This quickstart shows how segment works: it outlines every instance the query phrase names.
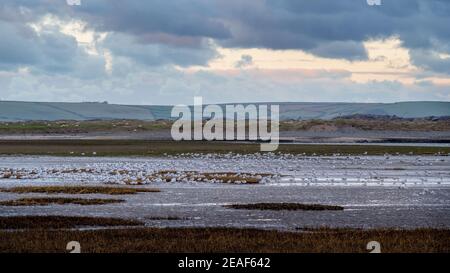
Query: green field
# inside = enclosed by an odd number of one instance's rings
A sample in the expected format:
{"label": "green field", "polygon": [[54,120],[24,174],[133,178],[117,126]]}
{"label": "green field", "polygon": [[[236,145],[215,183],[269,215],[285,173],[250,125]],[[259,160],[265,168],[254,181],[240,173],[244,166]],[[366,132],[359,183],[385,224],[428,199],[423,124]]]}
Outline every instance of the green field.
{"label": "green field", "polygon": [[[136,120],[88,120],[84,121],[66,120],[58,121],[44,121],[0,122],[0,135],[33,134],[63,134],[107,132],[113,133],[122,132],[141,132],[164,131],[170,131],[173,121],[169,120],[156,120],[152,121]],[[319,119],[301,120],[281,120],[279,126],[280,131],[300,131],[320,129],[323,130],[332,130],[346,128],[353,128],[358,130],[397,131],[417,131],[426,132],[433,131],[437,132],[450,131],[450,119],[395,119],[389,120],[379,119],[355,118],[336,118],[328,120]]]}

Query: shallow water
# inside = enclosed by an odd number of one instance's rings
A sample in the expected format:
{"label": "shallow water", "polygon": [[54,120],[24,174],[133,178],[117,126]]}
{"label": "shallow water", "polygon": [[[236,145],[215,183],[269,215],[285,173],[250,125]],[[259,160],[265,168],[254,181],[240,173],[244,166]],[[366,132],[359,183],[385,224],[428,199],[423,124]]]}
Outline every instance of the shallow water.
{"label": "shallow water", "polygon": [[[136,218],[142,220],[149,226],[212,226],[251,227],[277,229],[294,229],[300,227],[329,226],[334,227],[402,227],[406,228],[421,227],[450,227],[450,156],[368,156],[350,157],[254,156],[212,156],[161,158],[49,157],[0,157],[0,169],[11,168],[36,173],[33,177],[18,179],[0,179],[0,187],[32,185],[97,185],[113,181],[120,183],[122,177],[109,175],[110,171],[116,169],[127,169],[129,177],[144,172],[167,170],[225,171],[236,172],[271,173],[275,176],[257,185],[235,185],[218,183],[194,182],[152,183],[147,186],[161,188],[161,193],[140,193],[136,195],[117,196],[113,198],[126,199],[126,203],[97,206],[55,205],[40,207],[10,207],[0,206],[0,215],[27,215],[34,214],[57,215],[81,215]],[[224,208],[225,203],[288,202],[328,204],[344,206],[344,211],[275,211],[239,210]],[[43,170],[57,169],[88,168],[94,170],[88,173],[48,173]],[[20,195],[0,192],[0,200],[37,196],[42,194]],[[148,218],[174,216],[181,220],[152,220]],[[112,198],[105,195],[78,195],[85,198],[98,197]]]}

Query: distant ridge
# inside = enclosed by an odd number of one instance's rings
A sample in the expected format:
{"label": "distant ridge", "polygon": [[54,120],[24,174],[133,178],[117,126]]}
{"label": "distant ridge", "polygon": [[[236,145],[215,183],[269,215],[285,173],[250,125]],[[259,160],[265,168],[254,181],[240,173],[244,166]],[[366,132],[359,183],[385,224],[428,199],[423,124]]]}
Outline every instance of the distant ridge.
{"label": "distant ridge", "polygon": [[[128,105],[112,104],[92,102],[73,103],[57,102],[30,102],[8,101],[0,101],[0,121],[64,120],[93,120],[130,119],[147,120],[170,119],[171,106],[151,105]],[[357,115],[364,115],[395,116],[405,118],[421,118],[433,116],[450,116],[450,102],[409,102],[387,103],[337,103],[290,102],[286,103],[275,103],[280,105],[280,120],[297,119],[330,119],[341,116]]]}

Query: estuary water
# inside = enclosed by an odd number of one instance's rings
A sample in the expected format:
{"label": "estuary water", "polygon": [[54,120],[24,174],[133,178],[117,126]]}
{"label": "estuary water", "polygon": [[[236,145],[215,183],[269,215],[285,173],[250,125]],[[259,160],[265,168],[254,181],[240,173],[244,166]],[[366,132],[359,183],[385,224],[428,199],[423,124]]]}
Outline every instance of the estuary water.
{"label": "estuary water", "polygon": [[[98,194],[86,195],[70,195],[70,197],[95,198],[112,198],[125,199],[125,203],[88,206],[73,205],[25,206],[14,207],[0,206],[0,216],[21,215],[73,215],[130,218],[142,220],[147,226],[164,227],[244,227],[287,230],[309,227],[349,227],[364,228],[387,227],[405,228],[426,227],[450,227],[450,156],[312,156],[263,154],[249,155],[210,155],[185,155],[155,158],[131,157],[60,157],[28,156],[0,157],[0,187],[55,185],[111,186],[139,182],[139,187],[159,188],[162,192],[112,196]],[[277,203],[288,202],[344,206],[344,211],[282,211],[240,210],[223,207],[229,204],[263,202]],[[183,172],[194,172],[199,173],[226,173],[241,174],[261,178],[259,184],[233,183],[211,180],[181,179]],[[0,200],[11,200],[19,198],[48,196],[44,194],[17,194],[0,192]],[[149,179],[153,173],[169,171],[174,174],[169,182]],[[54,196],[69,196],[62,193]],[[173,220],[165,220],[168,216]]]}

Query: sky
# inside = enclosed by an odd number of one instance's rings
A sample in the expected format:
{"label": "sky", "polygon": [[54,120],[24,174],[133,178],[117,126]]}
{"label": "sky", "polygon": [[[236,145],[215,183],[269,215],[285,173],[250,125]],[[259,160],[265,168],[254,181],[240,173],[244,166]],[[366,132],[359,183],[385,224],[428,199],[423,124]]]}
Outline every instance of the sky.
{"label": "sky", "polygon": [[121,104],[192,104],[194,96],[202,96],[205,103],[238,102],[375,102],[419,101],[450,101],[450,0],[381,0],[381,5],[368,5],[367,0],[178,0],[80,0],[80,5],[68,5],[79,0],[2,0],[0,6],[0,100],[81,102],[86,101],[104,101]]}

